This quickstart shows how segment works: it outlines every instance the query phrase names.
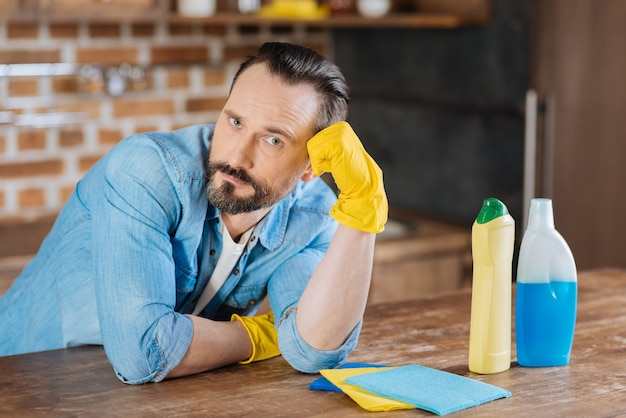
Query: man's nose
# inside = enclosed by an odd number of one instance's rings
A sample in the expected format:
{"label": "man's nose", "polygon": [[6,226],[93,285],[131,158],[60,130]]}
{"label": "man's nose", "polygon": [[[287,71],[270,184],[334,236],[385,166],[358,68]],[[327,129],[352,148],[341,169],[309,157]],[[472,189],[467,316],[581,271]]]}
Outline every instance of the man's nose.
{"label": "man's nose", "polygon": [[253,135],[242,135],[236,142],[232,148],[228,157],[228,162],[231,167],[236,168],[251,168],[253,165],[255,152],[254,147],[255,142]]}

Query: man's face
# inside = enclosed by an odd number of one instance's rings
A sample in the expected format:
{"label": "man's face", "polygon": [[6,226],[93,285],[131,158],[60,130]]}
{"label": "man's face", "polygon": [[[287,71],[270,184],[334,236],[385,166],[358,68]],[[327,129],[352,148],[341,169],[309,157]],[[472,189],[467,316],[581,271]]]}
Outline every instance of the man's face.
{"label": "man's face", "polygon": [[309,162],[306,144],[313,134],[313,128],[319,101],[317,93],[308,85],[289,85],[268,73],[265,64],[256,64],[241,73],[236,82],[217,122],[210,150],[207,173],[208,180],[207,195],[210,202],[223,212],[230,214],[249,212],[271,206],[291,192],[300,178],[306,181],[311,180],[313,176]]}

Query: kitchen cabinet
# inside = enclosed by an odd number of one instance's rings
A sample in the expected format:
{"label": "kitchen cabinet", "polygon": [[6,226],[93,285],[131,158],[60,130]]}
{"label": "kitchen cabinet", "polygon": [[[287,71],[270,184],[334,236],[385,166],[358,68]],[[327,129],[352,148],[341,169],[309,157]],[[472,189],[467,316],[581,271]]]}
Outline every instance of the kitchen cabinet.
{"label": "kitchen cabinet", "polygon": [[378,236],[376,242],[372,278],[368,304],[399,301],[467,287],[471,287],[472,265],[471,250],[471,225],[463,226],[417,216],[407,211],[400,212],[392,211],[393,216],[387,228],[399,221],[408,226],[408,230],[399,236],[386,239],[384,233]]}
{"label": "kitchen cabinet", "polygon": [[4,294],[9,288],[15,279],[37,251],[41,243],[52,227],[55,217],[47,217],[38,220],[26,223],[0,223],[0,296]]}

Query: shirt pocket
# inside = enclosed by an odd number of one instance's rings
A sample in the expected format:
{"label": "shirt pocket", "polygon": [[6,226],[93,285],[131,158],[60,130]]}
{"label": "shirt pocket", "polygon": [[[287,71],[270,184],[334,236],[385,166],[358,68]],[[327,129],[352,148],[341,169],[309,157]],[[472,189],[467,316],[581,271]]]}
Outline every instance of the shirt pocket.
{"label": "shirt pocket", "polygon": [[266,286],[262,286],[246,286],[238,287],[229,295],[213,317],[216,320],[230,320],[231,314],[246,315],[260,304],[266,296]]}

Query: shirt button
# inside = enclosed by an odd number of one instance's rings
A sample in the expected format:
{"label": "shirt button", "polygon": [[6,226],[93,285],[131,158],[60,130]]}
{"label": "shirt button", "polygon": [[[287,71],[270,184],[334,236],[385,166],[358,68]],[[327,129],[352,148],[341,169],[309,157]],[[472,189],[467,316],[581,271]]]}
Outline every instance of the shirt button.
{"label": "shirt button", "polygon": [[239,269],[234,269],[233,272],[234,273],[232,274],[239,275],[240,271]]}
{"label": "shirt button", "polygon": [[254,236],[255,235],[251,236],[250,241],[252,242],[257,238]]}
{"label": "shirt button", "polygon": [[211,255],[215,255],[216,251],[215,249],[210,249],[209,254]]}

